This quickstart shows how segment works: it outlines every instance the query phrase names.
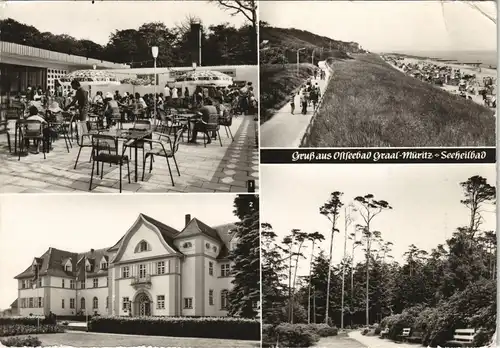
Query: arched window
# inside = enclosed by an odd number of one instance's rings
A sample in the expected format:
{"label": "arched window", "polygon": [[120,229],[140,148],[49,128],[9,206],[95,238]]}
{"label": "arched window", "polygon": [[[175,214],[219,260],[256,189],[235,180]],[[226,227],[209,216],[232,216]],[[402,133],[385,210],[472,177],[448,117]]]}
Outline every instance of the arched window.
{"label": "arched window", "polygon": [[222,290],[221,293],[221,309],[223,310],[227,310],[228,306],[228,290]]}
{"label": "arched window", "polygon": [[93,299],[93,309],[98,309],[98,299],[99,298],[95,297]]}
{"label": "arched window", "polygon": [[81,300],[81,304],[80,306],[83,311],[86,307],[85,297],[84,299],[82,296]]}
{"label": "arched window", "polygon": [[135,249],[135,251],[136,253],[141,252],[143,252],[151,250],[151,248],[147,241],[143,240],[139,242]]}

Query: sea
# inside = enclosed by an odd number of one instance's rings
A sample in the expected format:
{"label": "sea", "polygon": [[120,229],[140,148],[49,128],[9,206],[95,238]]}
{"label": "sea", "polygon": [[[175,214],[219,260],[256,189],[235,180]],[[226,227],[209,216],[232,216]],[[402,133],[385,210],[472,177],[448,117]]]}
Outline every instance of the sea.
{"label": "sea", "polygon": [[482,67],[491,67],[496,69],[498,64],[497,51],[469,51],[465,50],[463,51],[399,51],[393,53],[400,53],[422,58],[434,58],[446,60],[452,60],[457,62],[455,63],[481,63]]}

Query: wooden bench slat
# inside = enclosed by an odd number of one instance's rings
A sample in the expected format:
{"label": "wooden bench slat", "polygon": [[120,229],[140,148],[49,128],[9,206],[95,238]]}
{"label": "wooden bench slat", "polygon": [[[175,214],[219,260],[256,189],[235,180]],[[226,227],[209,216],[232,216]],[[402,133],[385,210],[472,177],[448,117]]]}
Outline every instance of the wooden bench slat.
{"label": "wooden bench slat", "polygon": [[456,329],[455,332],[457,334],[463,333],[467,333],[474,334],[475,333],[475,329]]}

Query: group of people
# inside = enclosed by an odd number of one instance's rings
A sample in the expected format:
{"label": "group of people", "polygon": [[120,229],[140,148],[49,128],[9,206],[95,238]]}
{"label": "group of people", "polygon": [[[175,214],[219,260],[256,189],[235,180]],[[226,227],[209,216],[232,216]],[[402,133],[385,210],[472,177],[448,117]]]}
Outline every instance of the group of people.
{"label": "group of people", "polygon": [[294,114],[295,108],[295,103],[296,95],[300,96],[299,97],[300,105],[301,109],[301,113],[305,115],[307,112],[308,107],[312,104],[313,110],[317,110],[318,103],[321,97],[321,91],[318,83],[313,84],[312,80],[308,80],[304,85],[302,85],[297,94],[295,92],[290,96],[291,114]]}

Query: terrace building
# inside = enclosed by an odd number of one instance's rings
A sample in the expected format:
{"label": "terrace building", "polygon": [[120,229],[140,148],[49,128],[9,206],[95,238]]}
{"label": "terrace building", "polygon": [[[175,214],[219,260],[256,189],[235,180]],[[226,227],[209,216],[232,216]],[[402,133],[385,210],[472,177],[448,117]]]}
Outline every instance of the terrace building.
{"label": "terrace building", "polygon": [[108,248],[79,253],[50,248],[42,255],[33,259],[32,265],[14,278],[18,280],[18,306],[20,315],[46,315],[52,312],[60,316],[88,314],[134,316],[164,315],[169,316],[227,316],[228,292],[232,287],[231,264],[228,258],[229,251],[235,248],[238,241],[232,233],[236,227],[233,223],[212,227],[189,215],[185,215],[185,227],[179,231],[143,214],[139,214],[137,220],[116,244]]}

